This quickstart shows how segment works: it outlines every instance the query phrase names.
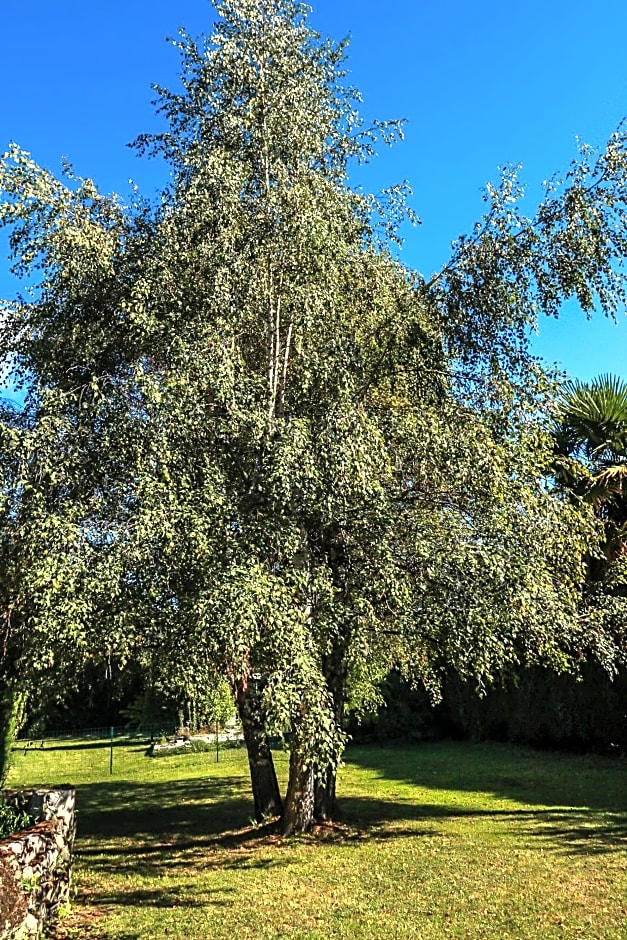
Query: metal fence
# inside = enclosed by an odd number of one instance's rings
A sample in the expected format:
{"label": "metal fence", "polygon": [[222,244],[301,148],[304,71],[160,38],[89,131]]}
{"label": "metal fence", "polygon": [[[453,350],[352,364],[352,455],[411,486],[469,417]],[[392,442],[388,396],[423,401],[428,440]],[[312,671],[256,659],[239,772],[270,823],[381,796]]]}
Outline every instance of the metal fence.
{"label": "metal fence", "polygon": [[203,734],[165,734],[161,725],[135,730],[126,728],[108,727],[66,730],[49,730],[43,735],[34,736],[23,733],[16,741],[13,750],[15,767],[18,777],[25,779],[32,777],[60,780],[83,780],[114,776],[135,776],[140,762],[149,775],[150,770],[145,758],[151,758],[150,763],[161,764],[165,760],[175,768],[188,763],[205,768],[214,762],[241,760],[244,739],[239,728]]}
{"label": "metal fence", "polygon": [[44,747],[47,741],[96,740],[108,739],[112,736],[116,738],[152,740],[165,735],[172,734],[172,727],[161,723],[145,725],[138,729],[131,729],[126,726],[105,726],[75,729],[51,729],[43,731],[25,729],[19,733],[17,740],[18,745],[29,742]]}

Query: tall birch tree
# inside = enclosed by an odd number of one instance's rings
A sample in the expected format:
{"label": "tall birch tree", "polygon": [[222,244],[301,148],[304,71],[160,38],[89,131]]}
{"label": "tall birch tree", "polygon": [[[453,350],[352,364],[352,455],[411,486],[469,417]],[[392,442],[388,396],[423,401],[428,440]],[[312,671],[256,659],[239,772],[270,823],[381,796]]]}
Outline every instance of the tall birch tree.
{"label": "tall birch tree", "polygon": [[[484,685],[525,661],[573,662],[587,643],[576,609],[592,521],[582,508],[549,492],[544,482],[551,457],[550,434],[541,410],[553,385],[528,351],[528,333],[540,313],[554,313],[565,296],[612,312],[623,297],[615,262],[624,253],[625,147],[619,133],[598,161],[585,152],[530,220],[520,215],[515,174],[487,192],[488,212],[471,237],[458,241],[448,265],[429,283],[397,261],[398,225],[407,218],[403,185],[374,198],[349,186],[349,167],[402,133],[397,123],[364,128],[358,113],[359,96],[345,84],[345,43],[333,44],[310,29],[307,6],[292,0],[222,0],[213,34],[200,44],[181,32],[182,92],[156,89],[166,132],[137,139],[140,153],[162,155],[171,166],[172,180],[157,208],[102,196],[90,180],[56,180],[16,147],[5,156],[1,170],[2,220],[10,225],[17,272],[41,275],[32,297],[6,305],[2,350],[27,388],[29,499],[59,550],[33,560],[25,575],[35,617],[80,640],[79,647],[179,659],[187,673],[217,667],[229,680],[244,724],[257,816],[282,814],[286,834],[332,814],[345,708],[375,697],[377,682],[393,664],[437,693],[439,679],[452,668]],[[266,737],[270,730],[290,732],[290,774],[285,802],[281,799]]]}

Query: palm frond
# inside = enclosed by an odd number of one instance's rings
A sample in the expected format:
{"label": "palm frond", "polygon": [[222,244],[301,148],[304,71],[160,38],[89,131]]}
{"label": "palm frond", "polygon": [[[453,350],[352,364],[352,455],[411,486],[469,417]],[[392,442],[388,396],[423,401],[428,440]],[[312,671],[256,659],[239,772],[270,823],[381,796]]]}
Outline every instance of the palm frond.
{"label": "palm frond", "polygon": [[557,405],[561,423],[559,431],[562,446],[573,452],[579,449],[594,463],[603,463],[607,465],[627,456],[627,382],[616,375],[604,374],[587,383],[575,380],[566,383]]}

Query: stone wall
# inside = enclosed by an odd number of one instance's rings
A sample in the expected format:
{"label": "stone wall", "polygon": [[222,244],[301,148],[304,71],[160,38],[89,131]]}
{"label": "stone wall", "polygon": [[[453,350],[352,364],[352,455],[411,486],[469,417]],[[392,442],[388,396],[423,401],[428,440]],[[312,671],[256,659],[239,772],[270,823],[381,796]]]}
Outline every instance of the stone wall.
{"label": "stone wall", "polygon": [[38,790],[22,794],[10,794],[23,802],[35,823],[31,828],[0,842],[0,940],[23,940],[40,937],[45,925],[55,921],[59,908],[68,903],[70,892],[72,850],[75,831],[75,790],[69,789]]}

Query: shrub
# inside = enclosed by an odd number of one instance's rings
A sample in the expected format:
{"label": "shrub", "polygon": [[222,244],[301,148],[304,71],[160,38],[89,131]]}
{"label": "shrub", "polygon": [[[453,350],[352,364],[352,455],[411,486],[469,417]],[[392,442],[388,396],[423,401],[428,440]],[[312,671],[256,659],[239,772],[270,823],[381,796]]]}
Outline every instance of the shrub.
{"label": "shrub", "polygon": [[28,813],[19,804],[19,798],[6,799],[0,798],[0,840],[9,836],[20,832],[32,825],[32,820]]}
{"label": "shrub", "polygon": [[464,684],[459,679],[451,678],[445,690],[444,702],[449,732],[457,736],[496,740],[569,750],[605,753],[627,753],[627,718],[625,704],[627,697],[627,671],[623,668],[613,681],[598,664],[592,662],[584,665],[579,676],[556,674],[539,666],[522,670],[516,686],[505,689],[491,689],[484,698],[479,698],[470,684]]}
{"label": "shrub", "polygon": [[[214,752],[216,748],[215,743],[202,740],[191,739],[187,741],[182,745],[177,747],[158,747],[151,745],[147,752],[148,756],[160,758],[178,756],[185,754],[210,752]],[[224,748],[224,743],[220,741],[220,749]]]}
{"label": "shrub", "polygon": [[398,672],[393,670],[381,685],[382,703],[376,713],[366,713],[359,716],[349,715],[347,729],[352,738],[358,741],[384,742],[401,740],[402,742],[432,740],[441,737],[439,710],[434,708],[427,692],[422,688],[412,687]]}

